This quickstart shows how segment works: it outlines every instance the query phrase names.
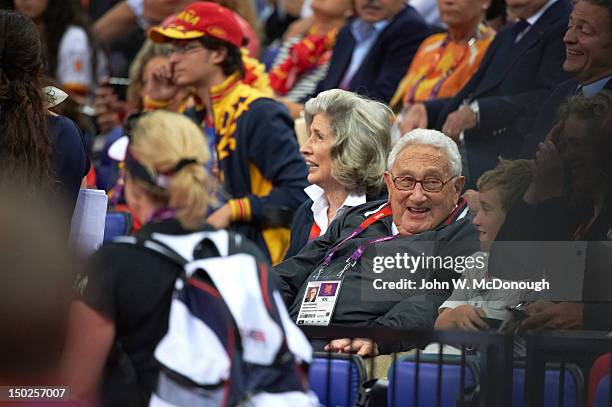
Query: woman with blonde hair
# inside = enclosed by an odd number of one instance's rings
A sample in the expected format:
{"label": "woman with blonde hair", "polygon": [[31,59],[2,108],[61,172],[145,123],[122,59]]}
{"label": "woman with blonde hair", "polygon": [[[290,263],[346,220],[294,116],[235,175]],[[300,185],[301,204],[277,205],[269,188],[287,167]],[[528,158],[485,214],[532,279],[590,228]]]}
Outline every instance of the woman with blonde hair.
{"label": "woman with blonde hair", "polygon": [[[111,243],[103,246],[94,256],[86,277],[81,282],[80,297],[73,303],[64,369],[66,383],[70,386],[72,399],[88,404],[97,399],[98,382],[102,385],[101,401],[103,405],[129,405],[130,400],[147,401],[157,381],[159,369],[153,355],[155,347],[167,331],[170,305],[175,282],[181,271],[180,267],[136,245]],[[135,235],[135,239],[146,239],[154,233],[173,235],[186,235],[199,230],[213,230],[204,223],[209,202],[209,179],[204,167],[210,155],[200,129],[189,119],[182,115],[161,110],[145,114],[137,118],[130,132],[130,139],[126,154],[126,171],[125,198],[132,212],[144,225]]]}

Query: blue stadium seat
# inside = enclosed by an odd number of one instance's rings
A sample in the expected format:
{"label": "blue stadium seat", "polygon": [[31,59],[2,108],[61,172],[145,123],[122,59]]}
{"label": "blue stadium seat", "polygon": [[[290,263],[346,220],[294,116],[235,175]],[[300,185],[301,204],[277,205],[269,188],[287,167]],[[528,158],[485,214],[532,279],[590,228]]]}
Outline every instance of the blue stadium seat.
{"label": "blue stadium seat", "polygon": [[104,242],[110,241],[119,236],[123,236],[128,234],[132,226],[132,222],[131,215],[126,212],[108,212],[106,215],[104,235]]}
{"label": "blue stadium seat", "polygon": [[[582,375],[578,367],[574,365],[565,365],[565,373],[563,407],[575,407],[580,405],[581,394],[583,385]],[[543,407],[555,407],[561,405],[559,398],[560,381],[561,377],[559,365],[547,365],[545,373],[544,394],[544,402]],[[515,367],[513,373],[513,383],[512,394],[513,398],[512,407],[521,407],[524,405],[525,383],[525,367]]]}
{"label": "blue stadium seat", "polygon": [[[388,375],[389,383],[387,400],[389,407],[414,407],[415,377],[417,372],[415,355],[409,355],[390,367]],[[418,407],[432,407],[437,405],[438,383],[438,354],[421,354],[419,359],[418,378]],[[440,394],[442,407],[454,407],[460,394],[461,380],[461,357],[456,355],[448,355],[444,354],[442,359],[441,382]],[[476,383],[478,370],[475,364],[469,359],[465,361],[464,378],[465,388],[473,387]]]}
{"label": "blue stadium seat", "polygon": [[358,399],[360,385],[365,381],[365,368],[362,359],[358,356],[354,355],[316,352],[309,371],[309,377],[311,388],[318,397],[320,403],[326,407],[347,406],[354,406]]}

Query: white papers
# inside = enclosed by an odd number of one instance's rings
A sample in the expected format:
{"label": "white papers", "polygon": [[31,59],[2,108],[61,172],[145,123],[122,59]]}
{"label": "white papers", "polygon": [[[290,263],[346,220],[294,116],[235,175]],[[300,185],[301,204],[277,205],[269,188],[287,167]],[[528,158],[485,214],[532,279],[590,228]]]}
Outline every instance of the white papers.
{"label": "white papers", "polygon": [[76,248],[77,252],[80,256],[87,256],[94,252],[103,242],[105,222],[108,198],[103,190],[87,189],[80,189],[71,224],[70,243]]}

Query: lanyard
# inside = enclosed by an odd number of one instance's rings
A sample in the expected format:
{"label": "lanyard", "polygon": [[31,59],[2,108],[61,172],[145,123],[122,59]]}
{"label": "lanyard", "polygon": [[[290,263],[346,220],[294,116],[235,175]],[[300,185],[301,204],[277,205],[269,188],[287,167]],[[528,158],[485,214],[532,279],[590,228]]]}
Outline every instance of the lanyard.
{"label": "lanyard", "polygon": [[[322,265],[314,278],[318,279],[323,271],[330,263],[333,257],[343,244],[347,241],[360,234],[373,223],[392,214],[391,206],[387,204],[383,208],[362,222],[357,229],[346,238],[332,248],[325,257]],[[346,270],[356,265],[357,261],[361,258],[367,248],[371,245],[390,240],[400,236],[399,234],[394,236],[385,236],[369,240],[358,247],[346,261],[345,265],[341,272],[337,274],[338,278],[342,277]],[[467,205],[462,198],[451,213],[443,223],[444,226],[447,226],[454,222]]]}
{"label": "lanyard", "polygon": [[176,216],[176,210],[168,208],[161,208],[163,209],[156,210],[150,217],[147,221],[147,223],[154,221],[158,221],[175,218]]}
{"label": "lanyard", "polygon": [[[344,243],[359,235],[364,231],[372,224],[379,220],[389,216],[393,213],[391,207],[387,202],[384,207],[371,216],[366,219],[348,236],[337,244],[333,246],[325,257],[321,266],[319,269],[315,279],[317,279],[325,268],[330,264],[334,256],[340,249]],[[357,261],[353,262],[352,257],[347,260],[347,264],[342,272],[343,273],[348,267],[352,267]],[[360,254],[356,255],[358,260],[367,246],[368,241],[362,250],[360,245],[356,252],[357,252],[361,249]],[[394,237],[386,236],[387,237],[373,239],[383,241],[380,239],[388,240]]]}
{"label": "lanyard", "polygon": [[311,228],[308,239],[309,241],[319,237],[321,232],[321,230],[319,226],[314,222]]}
{"label": "lanyard", "polygon": [[380,242],[388,241],[400,236],[399,233],[398,235],[381,237],[370,240],[360,245],[352,254],[347,260],[345,266],[341,272],[337,274],[337,277],[340,278],[348,268],[355,266],[357,262],[361,257],[367,248],[368,246],[376,244]]}

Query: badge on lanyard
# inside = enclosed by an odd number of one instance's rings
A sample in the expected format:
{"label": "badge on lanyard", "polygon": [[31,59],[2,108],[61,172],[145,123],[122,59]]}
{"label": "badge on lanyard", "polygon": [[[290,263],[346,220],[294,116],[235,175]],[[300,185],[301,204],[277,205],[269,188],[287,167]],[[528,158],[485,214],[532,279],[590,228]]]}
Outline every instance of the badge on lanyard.
{"label": "badge on lanyard", "polygon": [[348,258],[342,271],[336,275],[337,280],[331,280],[317,281],[323,272],[331,262],[334,256],[347,241],[359,235],[373,223],[392,214],[390,204],[384,203],[375,214],[367,218],[347,237],[331,248],[325,257],[318,271],[314,276],[313,281],[309,281],[300,308],[297,320],[297,325],[311,325],[328,326],[332,318],[335,305],[337,301],[344,273],[355,265],[367,247],[371,244],[394,238],[394,236],[387,236],[371,240],[362,245]]}
{"label": "badge on lanyard", "polygon": [[342,280],[329,280],[327,281],[310,281],[307,286],[298,315],[297,320],[297,325],[309,325],[326,326],[330,324],[338,297]]}

